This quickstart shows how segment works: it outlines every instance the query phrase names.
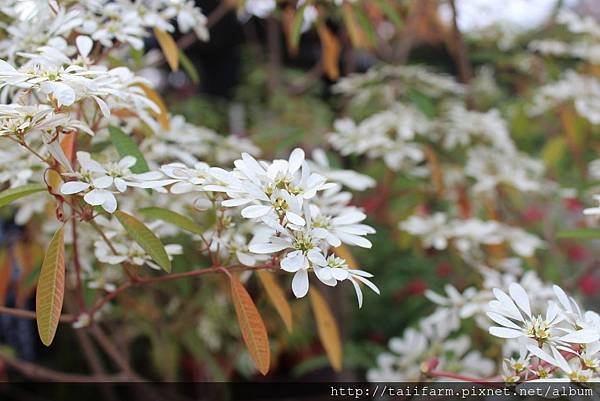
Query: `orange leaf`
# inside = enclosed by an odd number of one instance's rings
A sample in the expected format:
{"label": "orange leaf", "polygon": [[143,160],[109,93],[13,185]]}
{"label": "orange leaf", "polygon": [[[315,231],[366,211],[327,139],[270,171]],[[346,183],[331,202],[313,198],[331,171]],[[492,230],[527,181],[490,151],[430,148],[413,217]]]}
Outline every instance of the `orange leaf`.
{"label": "orange leaf", "polygon": [[288,331],[292,332],[292,312],[289,304],[281,288],[271,273],[264,271],[257,271],[257,274],[261,282],[264,287],[270,301],[277,311],[287,327]]}
{"label": "orange leaf", "polygon": [[76,142],[75,144],[76,134],[77,133],[73,132],[72,133],[65,135],[60,144],[60,145],[68,160],[73,164],[76,149],[75,148]]}
{"label": "orange leaf", "polygon": [[53,341],[58,325],[61,313],[64,297],[65,273],[64,246],[64,225],[54,235],[48,246],[41,269],[36,292],[36,318],[40,339],[44,345],[49,346]]}
{"label": "orange leaf", "polygon": [[365,49],[369,48],[369,44],[365,35],[365,34],[357,21],[351,4],[347,2],[344,2],[342,9],[343,16],[345,25],[349,35],[352,43],[354,47]]}
{"label": "orange leaf", "polygon": [[252,299],[242,284],[237,277],[230,275],[230,279],[232,298],[242,336],[250,354],[258,370],[264,375],[268,373],[270,365],[270,349],[267,331],[263,321]]}
{"label": "orange leaf", "polygon": [[9,252],[5,249],[0,250],[0,305],[5,305],[11,278],[11,258]]}
{"label": "orange leaf", "polygon": [[179,51],[176,43],[172,36],[168,33],[158,28],[154,28],[154,32],[157,40],[170,67],[172,71],[177,71],[179,67]]}
{"label": "orange leaf", "polygon": [[165,103],[161,97],[158,93],[148,86],[142,83],[135,84],[140,87],[144,92],[149,99],[159,107],[160,113],[151,112],[160,124],[163,129],[168,130],[170,129],[170,124],[168,115],[168,111]]}
{"label": "orange leaf", "polygon": [[329,307],[319,292],[315,288],[311,288],[309,292],[312,307],[316,320],[319,336],[327,355],[331,365],[336,372],[340,372],[342,368],[342,351],[340,331]]}
{"label": "orange leaf", "polygon": [[425,146],[425,155],[431,171],[432,180],[436,191],[438,196],[442,197],[444,192],[444,181],[442,169],[439,162],[438,158],[434,150],[429,146]]}
{"label": "orange leaf", "polygon": [[341,48],[337,38],[326,25],[320,24],[317,28],[321,43],[322,49],[322,61],[324,70],[328,78],[332,80],[337,80],[340,74],[339,69],[339,60]]}

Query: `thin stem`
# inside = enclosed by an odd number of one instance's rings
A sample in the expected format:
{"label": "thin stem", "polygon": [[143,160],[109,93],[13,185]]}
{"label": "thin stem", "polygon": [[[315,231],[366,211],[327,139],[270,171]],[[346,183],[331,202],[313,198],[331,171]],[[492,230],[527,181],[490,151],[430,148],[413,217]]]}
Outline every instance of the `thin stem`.
{"label": "thin stem", "polygon": [[113,254],[118,255],[118,253],[116,249],[110,240],[96,222],[92,220],[88,221],[92,226],[99,234],[103,240],[107,245]]}
{"label": "thin stem", "polygon": [[[7,306],[0,306],[0,314],[10,315],[12,316],[30,319],[36,319],[36,313],[33,311],[22,309],[6,307]],[[76,320],[74,316],[69,314],[64,314],[60,316],[60,321],[64,323],[71,323]]]}
{"label": "thin stem", "polygon": [[100,374],[88,375],[74,374],[66,373],[46,368],[33,363],[27,362],[13,358],[0,350],[0,359],[11,368],[16,370],[23,375],[29,378],[45,381],[62,382],[76,382],[80,383],[97,382],[130,382],[131,378],[121,373],[113,375],[106,375]]}
{"label": "thin stem", "polygon": [[505,383],[494,381],[487,379],[483,379],[444,371],[433,370],[428,372],[427,371],[427,375],[431,377],[448,378],[463,381],[484,384],[497,387],[503,387]]}
{"label": "thin stem", "polygon": [[84,300],[83,295],[81,275],[81,266],[80,262],[78,244],[77,225],[77,221],[73,217],[72,222],[72,234],[73,256],[73,260],[75,269],[76,279],[76,295],[78,300],[79,308],[80,312],[86,309]]}
{"label": "thin stem", "polygon": [[460,81],[465,84],[469,83],[473,76],[473,69],[468,57],[468,51],[465,42],[458,25],[458,15],[455,0],[450,0],[450,5],[452,10],[452,14],[454,49],[455,58],[458,69]]}

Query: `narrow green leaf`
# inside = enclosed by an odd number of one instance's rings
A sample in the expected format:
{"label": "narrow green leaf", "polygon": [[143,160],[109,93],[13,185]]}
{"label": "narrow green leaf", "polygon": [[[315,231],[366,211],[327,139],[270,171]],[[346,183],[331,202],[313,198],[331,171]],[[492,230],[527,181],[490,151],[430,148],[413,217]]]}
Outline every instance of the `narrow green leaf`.
{"label": "narrow green leaf", "polygon": [[132,156],[136,158],[136,164],[131,169],[132,172],[138,174],[148,172],[149,168],[148,164],[135,141],[128,135],[119,128],[114,126],[109,126],[109,131],[112,142],[121,157]]}
{"label": "narrow green leaf", "polygon": [[194,84],[198,84],[200,80],[197,70],[193,63],[187,56],[183,50],[179,50],[179,58],[180,64],[185,72],[189,77]]}
{"label": "narrow green leaf", "polygon": [[301,29],[303,25],[304,19],[304,13],[307,3],[298,8],[295,13],[290,35],[291,36],[290,40],[290,44],[293,49],[297,49],[300,41],[301,33]]}
{"label": "narrow green leaf", "polygon": [[44,345],[50,346],[54,338],[58,325],[63,304],[65,279],[64,248],[64,226],[62,226],[54,235],[48,246],[41,269],[40,275],[38,281],[36,295],[36,318],[39,336]]}
{"label": "narrow green leaf", "polygon": [[171,272],[171,263],[164,247],[164,246],[160,240],[152,231],[136,218],[122,211],[116,211],[114,215],[125,229],[129,236],[140,245],[161,268],[167,272]]}
{"label": "narrow green leaf", "polygon": [[172,224],[187,231],[197,234],[203,234],[204,230],[191,219],[178,213],[172,211],[164,208],[156,207],[149,207],[138,210],[139,212],[147,216]]}
{"label": "narrow green leaf", "polygon": [[35,193],[44,191],[47,189],[46,186],[39,184],[29,184],[13,188],[0,192],[0,208],[11,203],[14,201],[27,196]]}
{"label": "narrow green leaf", "polygon": [[369,18],[362,8],[356,5],[354,7],[356,19],[366,35],[369,42],[372,46],[376,45],[377,41],[377,35]]}
{"label": "narrow green leaf", "polygon": [[404,24],[397,9],[387,0],[375,0],[376,4],[396,27],[400,29],[403,28]]}
{"label": "narrow green leaf", "polygon": [[558,238],[570,238],[587,239],[591,239],[600,238],[600,229],[579,229],[575,230],[571,230],[559,232],[557,235]]}

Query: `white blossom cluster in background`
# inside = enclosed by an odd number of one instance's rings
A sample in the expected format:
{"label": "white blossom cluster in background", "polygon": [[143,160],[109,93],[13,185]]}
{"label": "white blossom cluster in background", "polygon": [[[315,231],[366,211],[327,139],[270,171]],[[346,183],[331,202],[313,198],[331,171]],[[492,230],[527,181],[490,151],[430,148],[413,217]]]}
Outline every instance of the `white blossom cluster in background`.
{"label": "white blossom cluster in background", "polygon": [[[331,169],[324,152],[316,149],[313,162],[305,159],[302,149],[293,150],[289,160],[257,161],[259,150],[251,141],[235,136],[223,136],[207,128],[194,126],[180,116],[170,116],[157,101],[151,83],[126,66],[112,67],[109,56],[123,56],[120,51],[129,47],[140,49],[153,28],[172,33],[176,26],[182,33],[193,29],[202,40],[207,38],[205,17],[192,1],[174,0],[92,0],[65,3],[32,0],[4,2],[0,9],[4,18],[0,24],[10,35],[0,40],[0,94],[4,104],[0,105],[0,186],[12,188],[31,183],[48,184],[55,198],[42,193],[18,201],[17,223],[24,224],[58,204],[65,214],[81,220],[78,246],[85,282],[89,287],[113,292],[125,276],[119,265],[160,267],[143,248],[130,238],[112,213],[125,210],[144,222],[164,243],[169,259],[184,250],[170,239],[187,233],[202,254],[224,266],[270,264],[292,274],[292,291],[298,298],[308,294],[310,274],[330,287],[347,280],[354,288],[361,306],[363,284],[378,293],[369,273],[352,267],[332,250],[342,245],[372,247],[366,236],[375,230],[364,224],[365,214],[351,203],[352,195],[341,187],[362,190],[374,186],[373,180],[354,171]],[[188,232],[144,215],[142,208],[161,207],[189,216],[205,230],[202,234]],[[117,145],[123,136],[137,145],[139,154],[124,154]],[[49,236],[57,227],[56,219],[46,219],[42,231]],[[72,240],[71,225],[65,226],[67,244]],[[52,172],[59,172],[61,182],[53,182]],[[72,145],[78,152],[67,150]]]}
{"label": "white blossom cluster in background", "polygon": [[[599,325],[593,312],[580,313],[572,300],[566,302],[563,290],[542,281],[536,272],[524,269],[523,262],[545,246],[545,241],[519,226],[483,216],[489,215],[489,204],[504,187],[516,194],[555,195],[560,191],[556,184],[546,180],[543,162],[518,150],[505,121],[498,110],[472,111],[463,99],[463,95],[477,92],[478,79],[469,87],[461,86],[445,75],[439,75],[417,66],[385,66],[343,79],[336,86],[337,92],[350,97],[350,105],[373,111],[373,104],[380,108],[359,120],[348,117],[338,119],[329,138],[331,144],[342,156],[359,155],[383,162],[392,171],[410,177],[421,184],[425,191],[435,192],[436,200],[447,206],[443,211],[418,208],[399,224],[400,229],[420,239],[423,247],[443,251],[457,251],[468,269],[477,276],[480,284],[460,291],[448,284],[443,295],[427,290],[426,295],[437,306],[433,312],[420,320],[416,327],[407,329],[403,337],[390,339],[389,350],[378,357],[377,367],[367,372],[370,381],[420,381],[427,377],[429,367],[474,378],[519,382],[542,378],[584,381],[596,378]],[[475,350],[465,334],[466,327],[474,331],[488,331],[494,336],[504,337],[501,360],[484,357],[481,351]],[[432,114],[423,108],[411,90],[415,90],[427,96],[435,109]],[[594,81],[578,85],[583,94],[595,90]],[[493,88],[488,71],[485,82],[487,88]],[[527,304],[523,299],[525,292],[530,298]],[[555,95],[556,90],[548,88],[548,94]],[[582,108],[594,106],[587,102]],[[474,321],[477,328],[466,322]]]}
{"label": "white blossom cluster in background", "polygon": [[423,216],[413,215],[399,225],[401,229],[421,239],[424,247],[435,249],[439,251],[447,249],[451,243],[459,251],[466,261],[473,261],[482,260],[481,255],[486,252],[480,248],[485,245],[493,245],[508,244],[518,257],[532,257],[537,249],[543,248],[544,242],[536,236],[519,227],[515,227],[493,220],[481,220],[476,218],[448,220],[447,215],[442,212],[437,212],[429,216]]}
{"label": "white blossom cluster in background", "polygon": [[[558,81],[551,82],[538,89],[530,112],[535,115],[540,114],[548,110],[569,104],[573,104],[577,113],[588,120],[593,124],[600,124],[600,81],[596,75],[568,69]],[[530,49],[544,55],[579,59],[592,65],[600,65],[600,23],[592,15],[580,16],[569,10],[562,10],[557,17],[557,22],[565,26],[568,31],[572,34],[573,38],[569,41],[553,40],[554,39],[534,41],[530,44]]]}
{"label": "white blossom cluster in background", "polygon": [[[336,86],[339,93],[351,95],[351,101],[363,104],[376,97],[388,106],[385,110],[374,114],[358,122],[348,117],[337,119],[329,139],[333,147],[345,156],[353,154],[364,155],[373,159],[382,159],[390,169],[422,179],[431,179],[434,167],[427,158],[427,147],[433,146],[449,153],[447,159],[440,161],[448,186],[464,185],[476,192],[491,192],[499,185],[507,185],[522,191],[542,192],[547,188],[551,188],[543,177],[544,171],[543,163],[519,151],[510,136],[506,123],[498,111],[493,109],[486,112],[468,110],[459,96],[467,90],[444,75],[437,75],[421,67],[388,66],[378,69],[372,69],[366,73],[341,80]],[[409,88],[414,88],[433,97],[445,94],[457,96],[455,100],[442,103],[442,112],[438,118],[429,118],[407,101],[404,92]],[[460,177],[455,173],[462,170]],[[454,156],[464,154],[464,158]]]}

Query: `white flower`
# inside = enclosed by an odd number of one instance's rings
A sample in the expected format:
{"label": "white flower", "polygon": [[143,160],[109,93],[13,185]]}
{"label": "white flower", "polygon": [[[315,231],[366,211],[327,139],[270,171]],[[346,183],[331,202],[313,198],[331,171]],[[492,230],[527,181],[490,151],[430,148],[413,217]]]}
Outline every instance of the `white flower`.
{"label": "white flower", "polygon": [[313,231],[314,235],[327,241],[332,247],[338,247],[343,243],[371,249],[372,243],[363,236],[375,233],[374,229],[366,224],[357,224],[367,218],[366,215],[355,207],[347,207],[342,210],[334,217],[318,214],[317,208],[311,208],[315,211],[312,217],[312,226],[316,228]]}
{"label": "white flower", "polygon": [[376,285],[369,280],[373,275],[365,271],[357,269],[351,269],[345,260],[334,255],[329,255],[326,260],[326,264],[325,265],[321,259],[320,264],[315,264],[314,268],[317,278],[326,285],[333,286],[337,285],[337,282],[348,280],[351,282],[355,290],[359,307],[361,309],[363,301],[363,296],[360,284],[364,284],[377,294],[379,295],[380,292]]}
{"label": "white flower", "polygon": [[540,348],[547,346],[552,350],[561,344],[585,344],[597,341],[600,337],[598,333],[590,329],[584,329],[566,328],[559,325],[565,318],[555,302],[549,302],[548,307],[544,316],[532,313],[527,293],[518,283],[512,283],[509,287],[510,296],[498,289],[493,289],[496,300],[490,301],[488,316],[496,323],[500,325],[489,329],[490,334],[503,338],[518,338],[534,340],[528,343],[529,347]]}
{"label": "white flower", "polygon": [[85,193],[83,198],[85,202],[93,206],[101,206],[109,213],[114,213],[117,207],[117,201],[110,189],[113,185],[118,192],[125,192],[127,187],[148,188],[158,189],[171,182],[167,180],[159,180],[163,175],[155,171],[141,174],[134,174],[128,169],[136,164],[136,159],[131,156],[126,156],[117,163],[110,163],[104,166],[92,159],[89,153],[79,151],[76,155],[81,168],[79,172],[64,174],[68,177],[73,177],[78,180],[62,183],[60,190],[63,195],[71,195],[81,193]]}
{"label": "white flower", "polygon": [[167,176],[171,178],[174,183],[170,188],[170,192],[174,194],[180,194],[189,192],[202,190],[202,186],[206,181],[209,174],[209,166],[205,163],[197,162],[192,169],[187,167],[181,163],[172,163],[161,167],[161,171]]}

